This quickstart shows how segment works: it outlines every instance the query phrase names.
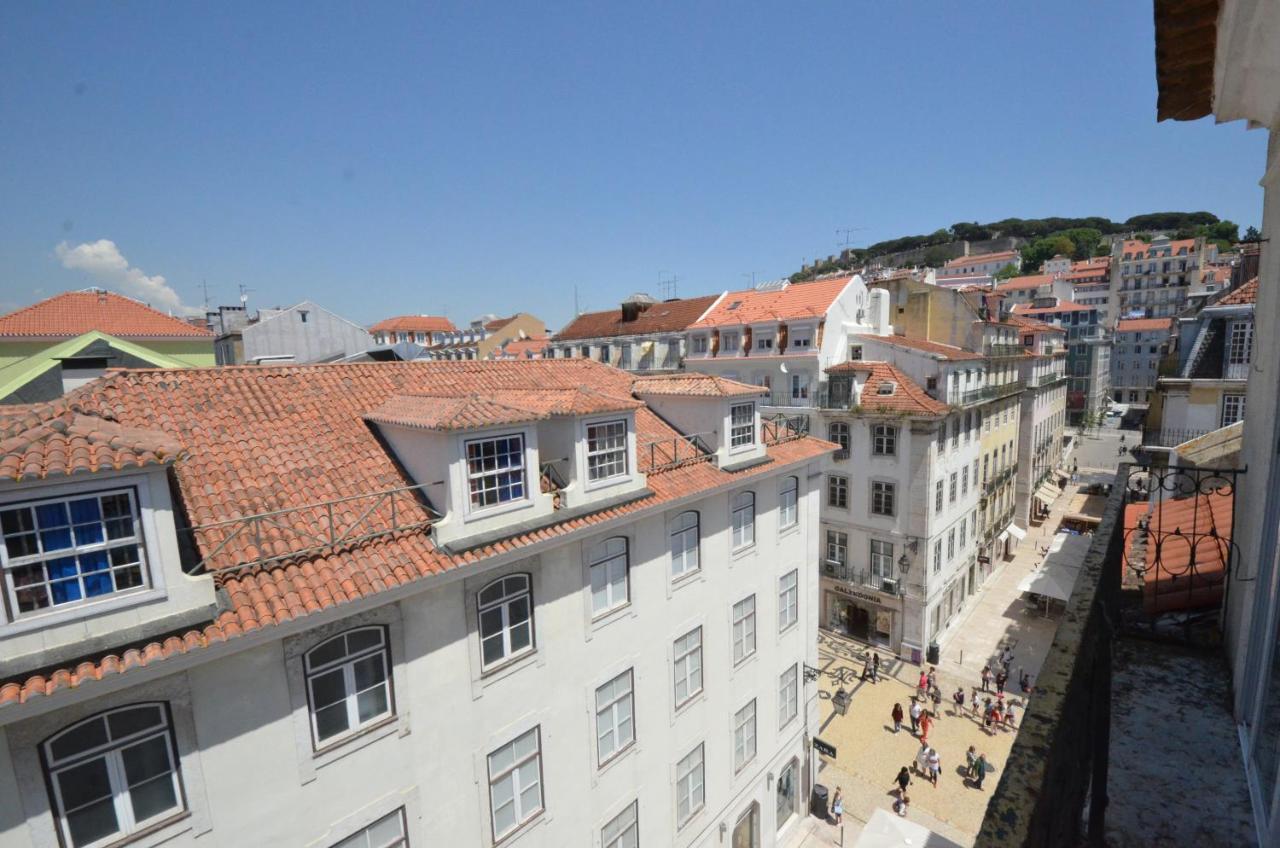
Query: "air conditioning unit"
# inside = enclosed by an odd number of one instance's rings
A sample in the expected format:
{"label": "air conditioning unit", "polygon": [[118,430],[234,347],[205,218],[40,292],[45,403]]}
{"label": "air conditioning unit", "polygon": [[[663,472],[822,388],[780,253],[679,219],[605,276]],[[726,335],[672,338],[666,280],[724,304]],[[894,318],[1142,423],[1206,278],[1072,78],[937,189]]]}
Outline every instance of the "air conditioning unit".
{"label": "air conditioning unit", "polygon": [[883,578],[881,583],[880,592],[888,594],[898,594],[899,588],[899,581],[895,579]]}

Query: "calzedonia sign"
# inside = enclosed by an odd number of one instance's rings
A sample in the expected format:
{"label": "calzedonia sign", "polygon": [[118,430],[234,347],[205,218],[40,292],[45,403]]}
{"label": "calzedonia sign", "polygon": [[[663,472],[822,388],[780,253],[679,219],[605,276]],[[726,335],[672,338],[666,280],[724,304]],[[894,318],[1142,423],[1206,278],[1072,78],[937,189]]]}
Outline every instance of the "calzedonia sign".
{"label": "calzedonia sign", "polygon": [[877,596],[857,591],[849,588],[841,584],[837,583],[832,588],[838,593],[870,602],[879,604],[880,600]]}

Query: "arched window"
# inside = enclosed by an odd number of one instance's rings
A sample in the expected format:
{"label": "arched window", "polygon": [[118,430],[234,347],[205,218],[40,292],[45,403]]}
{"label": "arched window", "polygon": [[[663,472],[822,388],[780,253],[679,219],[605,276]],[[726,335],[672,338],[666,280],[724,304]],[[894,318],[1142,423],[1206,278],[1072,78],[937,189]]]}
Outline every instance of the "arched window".
{"label": "arched window", "polygon": [[58,824],[65,844],[75,847],[96,845],[133,834],[185,809],[168,712],[162,704],[142,704],[111,710],[70,726],[45,743],[43,749]]}
{"label": "arched window", "polygon": [[589,556],[589,565],[593,615],[599,615],[628,604],[629,599],[628,574],[628,543],[625,537],[614,537],[601,542],[592,549]]}
{"label": "arched window", "polygon": [[534,636],[530,580],[528,574],[514,574],[494,581],[480,591],[477,598],[483,669],[487,669],[534,650]]}
{"label": "arched window", "polygon": [[732,500],[732,546],[735,550],[754,544],[754,494],[750,492],[744,492],[735,496]]}
{"label": "arched window", "polygon": [[790,528],[798,523],[798,478],[794,476],[789,476],[782,479],[779,496],[779,524],[781,528]]}
{"label": "arched window", "polygon": [[308,651],[305,657],[305,672],[310,704],[314,744],[318,747],[339,740],[393,713],[389,655],[385,629],[381,627],[366,627],[349,631],[327,640]]}
{"label": "arched window", "polygon": [[670,535],[671,555],[671,575],[673,579],[695,572],[700,568],[700,531],[699,514],[695,511],[685,511],[672,520]]}

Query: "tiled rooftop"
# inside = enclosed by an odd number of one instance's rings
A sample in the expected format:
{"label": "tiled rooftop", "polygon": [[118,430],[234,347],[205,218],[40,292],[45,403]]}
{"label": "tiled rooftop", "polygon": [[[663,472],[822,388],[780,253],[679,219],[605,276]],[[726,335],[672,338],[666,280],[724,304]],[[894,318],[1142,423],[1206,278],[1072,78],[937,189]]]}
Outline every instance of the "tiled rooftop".
{"label": "tiled rooftop", "polygon": [[1147,318],[1123,319],[1117,322],[1116,330],[1120,332],[1138,332],[1167,330],[1172,326],[1173,318]]}
{"label": "tiled rooftop", "polygon": [[1058,298],[1056,305],[1040,307],[1025,303],[1015,305],[1012,310],[1018,315],[1038,315],[1058,312],[1089,311],[1096,307]]}
{"label": "tiled rooftop", "polygon": [[71,338],[95,331],[127,339],[152,339],[175,338],[212,339],[214,334],[202,326],[196,326],[180,318],[167,315],[131,298],[101,290],[87,290],[60,294],[0,317],[0,337],[66,337]]}
{"label": "tiled rooftop", "polygon": [[1054,276],[1047,274],[1039,274],[1014,277],[999,283],[996,287],[996,291],[1006,292],[1020,290],[1034,289],[1053,283]]}
{"label": "tiled rooftop", "polygon": [[958,257],[946,262],[944,268],[947,269],[967,267],[998,262],[1012,262],[1016,260],[1019,254],[1015,251],[1000,251],[991,253]]}
{"label": "tiled rooftop", "polygon": [[420,332],[424,333],[441,332],[453,332],[457,329],[449,318],[441,316],[419,315],[408,315],[389,318],[376,323],[368,329],[372,332]]}
{"label": "tiled rooftop", "polygon": [[1256,303],[1259,284],[1259,278],[1255,277],[1219,300],[1216,305],[1243,305]]}
{"label": "tiled rooftop", "polygon": [[31,480],[101,471],[116,471],[176,461],[182,450],[181,445],[168,434],[143,427],[126,427],[108,417],[81,414],[76,404],[60,399],[49,403],[0,407],[0,480]]}
{"label": "tiled rooftop", "polygon": [[727,293],[706,316],[691,326],[696,327],[732,326],[771,321],[782,321],[823,317],[833,302],[853,279],[853,275],[842,275],[806,283],[788,284],[781,288],[759,291],[753,289]]}
{"label": "tiled rooftop", "polygon": [[954,346],[922,339],[910,338],[898,335],[881,336],[868,334],[856,334],[856,338],[879,342],[897,347],[929,353],[943,360],[975,360],[982,359],[983,355]]}
{"label": "tiled rooftop", "polygon": [[[861,411],[869,413],[895,413],[930,417],[947,414],[948,406],[930,396],[904,372],[888,362],[857,360],[837,364],[826,369],[828,375],[852,375],[864,381],[859,407]],[[881,387],[892,388],[891,394],[880,394]]]}
{"label": "tiled rooftop", "polygon": [[1033,332],[1056,333],[1062,335],[1066,335],[1067,331],[1063,328],[1058,327],[1054,325],[1021,315],[1009,315],[1009,323],[1010,323],[1024,330],[1028,330]]}
{"label": "tiled rooftop", "polygon": [[555,335],[556,341],[564,341],[632,335],[640,335],[683,331],[700,318],[716,299],[715,295],[660,302],[654,304],[639,314],[635,320],[623,321],[622,309],[587,313],[578,316]]}
{"label": "tiled rooftop", "polygon": [[678,396],[746,397],[767,394],[768,389],[713,375],[694,372],[686,372],[678,374],[645,376],[636,378],[633,385],[633,392],[639,396],[661,395]]}
{"label": "tiled rooftop", "polygon": [[[248,540],[234,540],[213,556],[214,548],[231,533],[225,527],[195,531],[194,540],[224,598],[212,621],[203,627],[56,671],[45,671],[0,685],[0,708],[157,662],[479,561],[496,554],[551,540],[575,530],[768,473],[781,466],[809,462],[835,447],[806,437],[768,447],[769,463],[731,473],[705,461],[647,474],[649,494],[626,504],[571,518],[463,552],[448,552],[434,546],[425,527],[340,547],[310,550],[292,543],[313,533],[324,513],[323,502],[414,485],[364,418],[396,396],[481,394],[519,403],[532,391],[590,389],[619,399],[630,396],[633,376],[588,360],[413,362],[115,372],[70,394],[65,400],[82,414],[127,428],[156,428],[183,452],[172,470],[188,518],[198,527],[277,510],[291,510],[290,525],[258,549]],[[643,406],[635,411],[638,442],[680,439],[680,434]],[[386,509],[338,505],[337,521],[393,524]],[[397,525],[429,522],[432,514],[425,507],[401,505]],[[52,405],[24,424],[29,429],[58,416]],[[266,554],[280,555],[275,561],[244,568]]]}

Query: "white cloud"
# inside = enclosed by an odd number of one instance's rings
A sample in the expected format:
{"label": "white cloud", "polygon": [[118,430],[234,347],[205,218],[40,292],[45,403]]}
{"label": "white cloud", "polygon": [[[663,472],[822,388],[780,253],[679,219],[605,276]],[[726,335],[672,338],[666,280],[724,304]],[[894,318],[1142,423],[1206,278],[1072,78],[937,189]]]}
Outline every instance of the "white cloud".
{"label": "white cloud", "polygon": [[148,275],[136,267],[131,267],[114,242],[105,238],[92,242],[87,242],[72,246],[65,241],[58,244],[53,251],[64,268],[82,271],[99,282],[119,287],[129,294],[161,310],[182,314],[199,313],[199,309],[184,305],[179,296],[162,275]]}

